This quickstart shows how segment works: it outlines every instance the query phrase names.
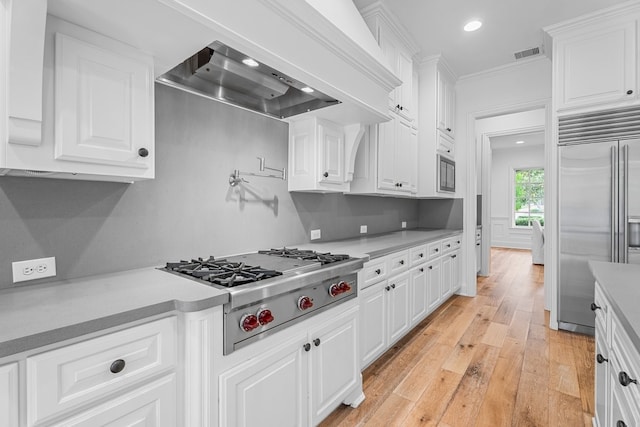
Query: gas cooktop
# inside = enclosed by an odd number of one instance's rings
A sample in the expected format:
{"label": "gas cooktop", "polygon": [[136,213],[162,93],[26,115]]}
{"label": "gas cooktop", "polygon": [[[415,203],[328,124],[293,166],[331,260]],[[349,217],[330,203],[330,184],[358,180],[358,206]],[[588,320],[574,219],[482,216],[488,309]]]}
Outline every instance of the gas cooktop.
{"label": "gas cooktop", "polygon": [[233,256],[220,259],[216,259],[212,256],[206,259],[200,258],[188,261],[170,262],[166,263],[165,270],[192,277],[214,285],[230,288],[280,276],[284,274],[299,274],[323,268],[323,266],[351,259],[348,255],[341,254],[321,253],[309,250],[301,250],[294,248],[282,248],[259,251],[260,252]]}

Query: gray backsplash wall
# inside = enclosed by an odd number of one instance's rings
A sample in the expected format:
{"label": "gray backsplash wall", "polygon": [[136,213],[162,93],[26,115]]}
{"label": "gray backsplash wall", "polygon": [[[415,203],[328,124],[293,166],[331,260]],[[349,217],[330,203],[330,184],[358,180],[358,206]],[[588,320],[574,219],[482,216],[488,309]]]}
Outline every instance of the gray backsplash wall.
{"label": "gray backsplash wall", "polygon": [[419,202],[415,200],[356,196],[288,193],[286,181],[247,176],[249,183],[232,189],[227,182],[233,168],[258,173],[258,156],[265,157],[267,166],[279,168],[287,165],[287,127],[285,123],[156,84],[156,179],[130,184],[32,178],[0,177],[0,287],[12,286],[11,262],[42,257],[56,256],[57,278],[47,280],[61,280],[141,267],[162,265],[166,261],[200,256],[233,254],[269,247],[295,244],[308,241],[309,229],[321,228],[323,241],[358,236],[360,225],[367,224],[369,234],[398,230],[402,221],[407,221],[409,228],[419,226]]}
{"label": "gray backsplash wall", "polygon": [[463,199],[426,199],[420,201],[419,208],[420,216],[418,226],[421,228],[434,228],[459,229],[463,229]]}

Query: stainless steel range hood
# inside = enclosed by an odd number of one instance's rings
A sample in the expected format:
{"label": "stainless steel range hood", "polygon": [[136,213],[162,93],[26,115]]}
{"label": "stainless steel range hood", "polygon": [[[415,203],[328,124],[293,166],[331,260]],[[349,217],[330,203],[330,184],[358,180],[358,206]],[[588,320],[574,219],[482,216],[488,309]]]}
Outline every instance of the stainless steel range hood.
{"label": "stainless steel range hood", "polygon": [[158,78],[158,82],[217,100],[281,119],[302,113],[341,103],[340,102],[262,63],[257,62],[242,53],[216,41],[200,51]]}

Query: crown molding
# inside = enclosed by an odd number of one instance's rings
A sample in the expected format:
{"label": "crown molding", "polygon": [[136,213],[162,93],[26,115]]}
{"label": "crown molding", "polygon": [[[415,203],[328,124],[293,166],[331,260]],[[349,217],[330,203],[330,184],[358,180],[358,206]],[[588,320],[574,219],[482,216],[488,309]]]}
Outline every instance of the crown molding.
{"label": "crown molding", "polygon": [[377,18],[387,26],[394,34],[409,50],[412,56],[416,55],[421,51],[419,46],[413,37],[400,22],[396,16],[386,5],[383,1],[379,0],[361,9],[360,13],[365,20],[372,18]]}
{"label": "crown molding", "polygon": [[511,69],[516,68],[534,63],[545,60],[550,62],[550,59],[545,54],[540,54],[540,55],[533,57],[525,59],[519,60],[515,62],[503,65],[489,69],[474,73],[465,75],[459,77],[458,81],[463,81],[481,77],[485,77],[493,74],[497,74],[508,71]]}

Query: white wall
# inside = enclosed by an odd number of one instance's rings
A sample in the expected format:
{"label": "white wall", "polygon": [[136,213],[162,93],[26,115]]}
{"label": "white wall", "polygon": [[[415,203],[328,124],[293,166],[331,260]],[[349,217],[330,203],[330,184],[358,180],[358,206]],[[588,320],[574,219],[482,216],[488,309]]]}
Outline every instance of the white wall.
{"label": "white wall", "polygon": [[513,170],[518,169],[536,167],[544,168],[545,157],[543,144],[529,147],[522,147],[492,150],[491,175],[491,199],[490,203],[491,211],[491,246],[526,249],[531,249],[531,229],[513,228],[511,221],[511,212],[513,204]]}
{"label": "white wall", "polygon": [[[492,71],[463,77],[459,79],[456,85],[456,94],[457,102],[456,117],[457,127],[456,131],[457,157],[459,175],[460,193],[465,195],[464,212],[464,245],[466,254],[475,254],[476,200],[476,176],[475,157],[476,153],[475,122],[477,118],[484,118],[519,111],[530,110],[536,107],[543,107],[551,100],[551,61],[545,57],[537,58],[516,63],[511,66],[499,68]],[[464,270],[461,293],[472,296],[476,294],[476,273],[474,256],[465,256],[464,261]]]}

